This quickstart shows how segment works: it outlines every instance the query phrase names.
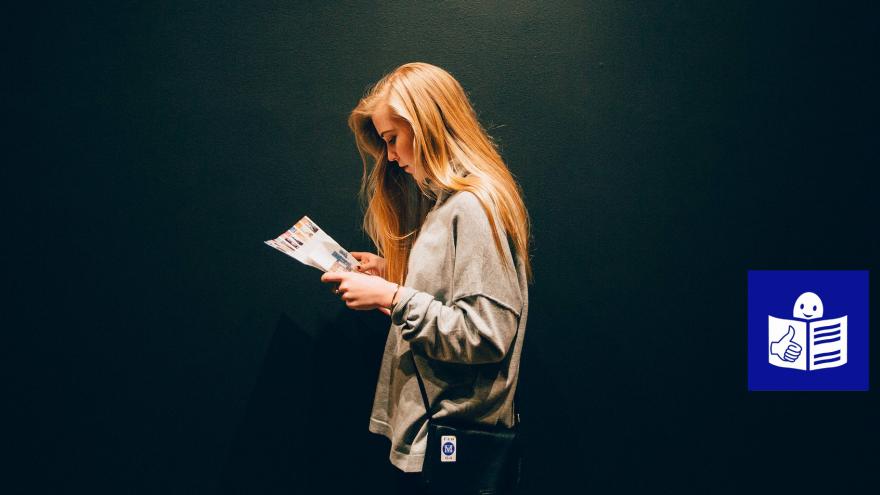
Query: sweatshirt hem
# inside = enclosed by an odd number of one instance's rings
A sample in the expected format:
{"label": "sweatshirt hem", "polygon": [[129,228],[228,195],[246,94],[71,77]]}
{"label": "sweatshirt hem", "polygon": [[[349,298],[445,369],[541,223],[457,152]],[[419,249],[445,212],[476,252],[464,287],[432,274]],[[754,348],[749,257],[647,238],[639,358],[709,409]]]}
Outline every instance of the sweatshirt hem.
{"label": "sweatshirt hem", "polygon": [[[424,460],[424,454],[407,454],[396,451],[392,445],[389,456],[389,460],[395,467],[404,472],[411,473],[422,471]],[[374,418],[370,418],[369,429],[370,432],[384,436],[393,442],[393,430],[389,424]]]}

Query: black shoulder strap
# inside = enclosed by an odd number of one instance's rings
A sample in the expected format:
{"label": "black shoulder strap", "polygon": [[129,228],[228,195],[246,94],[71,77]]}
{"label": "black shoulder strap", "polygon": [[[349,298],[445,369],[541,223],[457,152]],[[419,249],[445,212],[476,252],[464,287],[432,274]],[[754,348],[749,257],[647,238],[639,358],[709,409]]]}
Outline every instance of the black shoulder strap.
{"label": "black shoulder strap", "polygon": [[418,367],[416,363],[412,349],[410,349],[410,354],[418,382],[423,401],[428,419],[432,418],[430,411],[429,402],[425,387],[419,372]]}

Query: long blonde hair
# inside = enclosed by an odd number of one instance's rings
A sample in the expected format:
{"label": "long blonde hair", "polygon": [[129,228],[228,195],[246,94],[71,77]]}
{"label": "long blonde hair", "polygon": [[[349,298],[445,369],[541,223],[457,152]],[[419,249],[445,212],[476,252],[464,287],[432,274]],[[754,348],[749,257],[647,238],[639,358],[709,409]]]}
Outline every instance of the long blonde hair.
{"label": "long blonde hair", "polygon": [[[380,256],[386,259],[386,279],[403,284],[406,277],[409,254],[423,222],[439,192],[451,194],[460,191],[470,191],[478,198],[489,219],[496,248],[503,257],[503,250],[492,208],[497,210],[504,230],[513,242],[516,256],[524,262],[528,280],[533,280],[529,255],[530,221],[522,197],[522,190],[503,161],[494,142],[480,124],[466,94],[456,79],[443,69],[426,63],[415,62],[402,65],[378,81],[358,103],[349,116],[348,124],[354,134],[363,165],[361,193],[365,214],[363,228],[376,245]],[[387,104],[392,112],[409,123],[413,132],[414,162],[424,170],[426,183],[417,183],[398,167],[389,166],[385,143],[374,126],[372,116],[379,106]]]}

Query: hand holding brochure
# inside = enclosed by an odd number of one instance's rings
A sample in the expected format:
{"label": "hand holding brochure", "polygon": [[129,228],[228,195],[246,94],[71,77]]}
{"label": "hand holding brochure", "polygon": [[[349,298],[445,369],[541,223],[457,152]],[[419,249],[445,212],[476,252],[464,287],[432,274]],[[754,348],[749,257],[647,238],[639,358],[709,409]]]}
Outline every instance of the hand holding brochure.
{"label": "hand holding brochure", "polygon": [[358,262],[353,256],[322,230],[308,217],[305,216],[275,239],[264,241],[268,245],[296,259],[302,263],[319,269],[325,272],[346,271],[353,271]]}

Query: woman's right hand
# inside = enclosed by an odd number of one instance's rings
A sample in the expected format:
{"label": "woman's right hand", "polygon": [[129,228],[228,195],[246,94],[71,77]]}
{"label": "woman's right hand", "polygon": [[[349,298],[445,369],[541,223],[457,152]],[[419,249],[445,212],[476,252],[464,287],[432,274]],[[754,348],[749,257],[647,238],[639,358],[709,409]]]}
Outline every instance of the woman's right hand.
{"label": "woman's right hand", "polygon": [[366,252],[350,252],[351,255],[360,262],[357,267],[357,271],[371,275],[377,275],[385,279],[386,260],[383,258],[375,254]]}

